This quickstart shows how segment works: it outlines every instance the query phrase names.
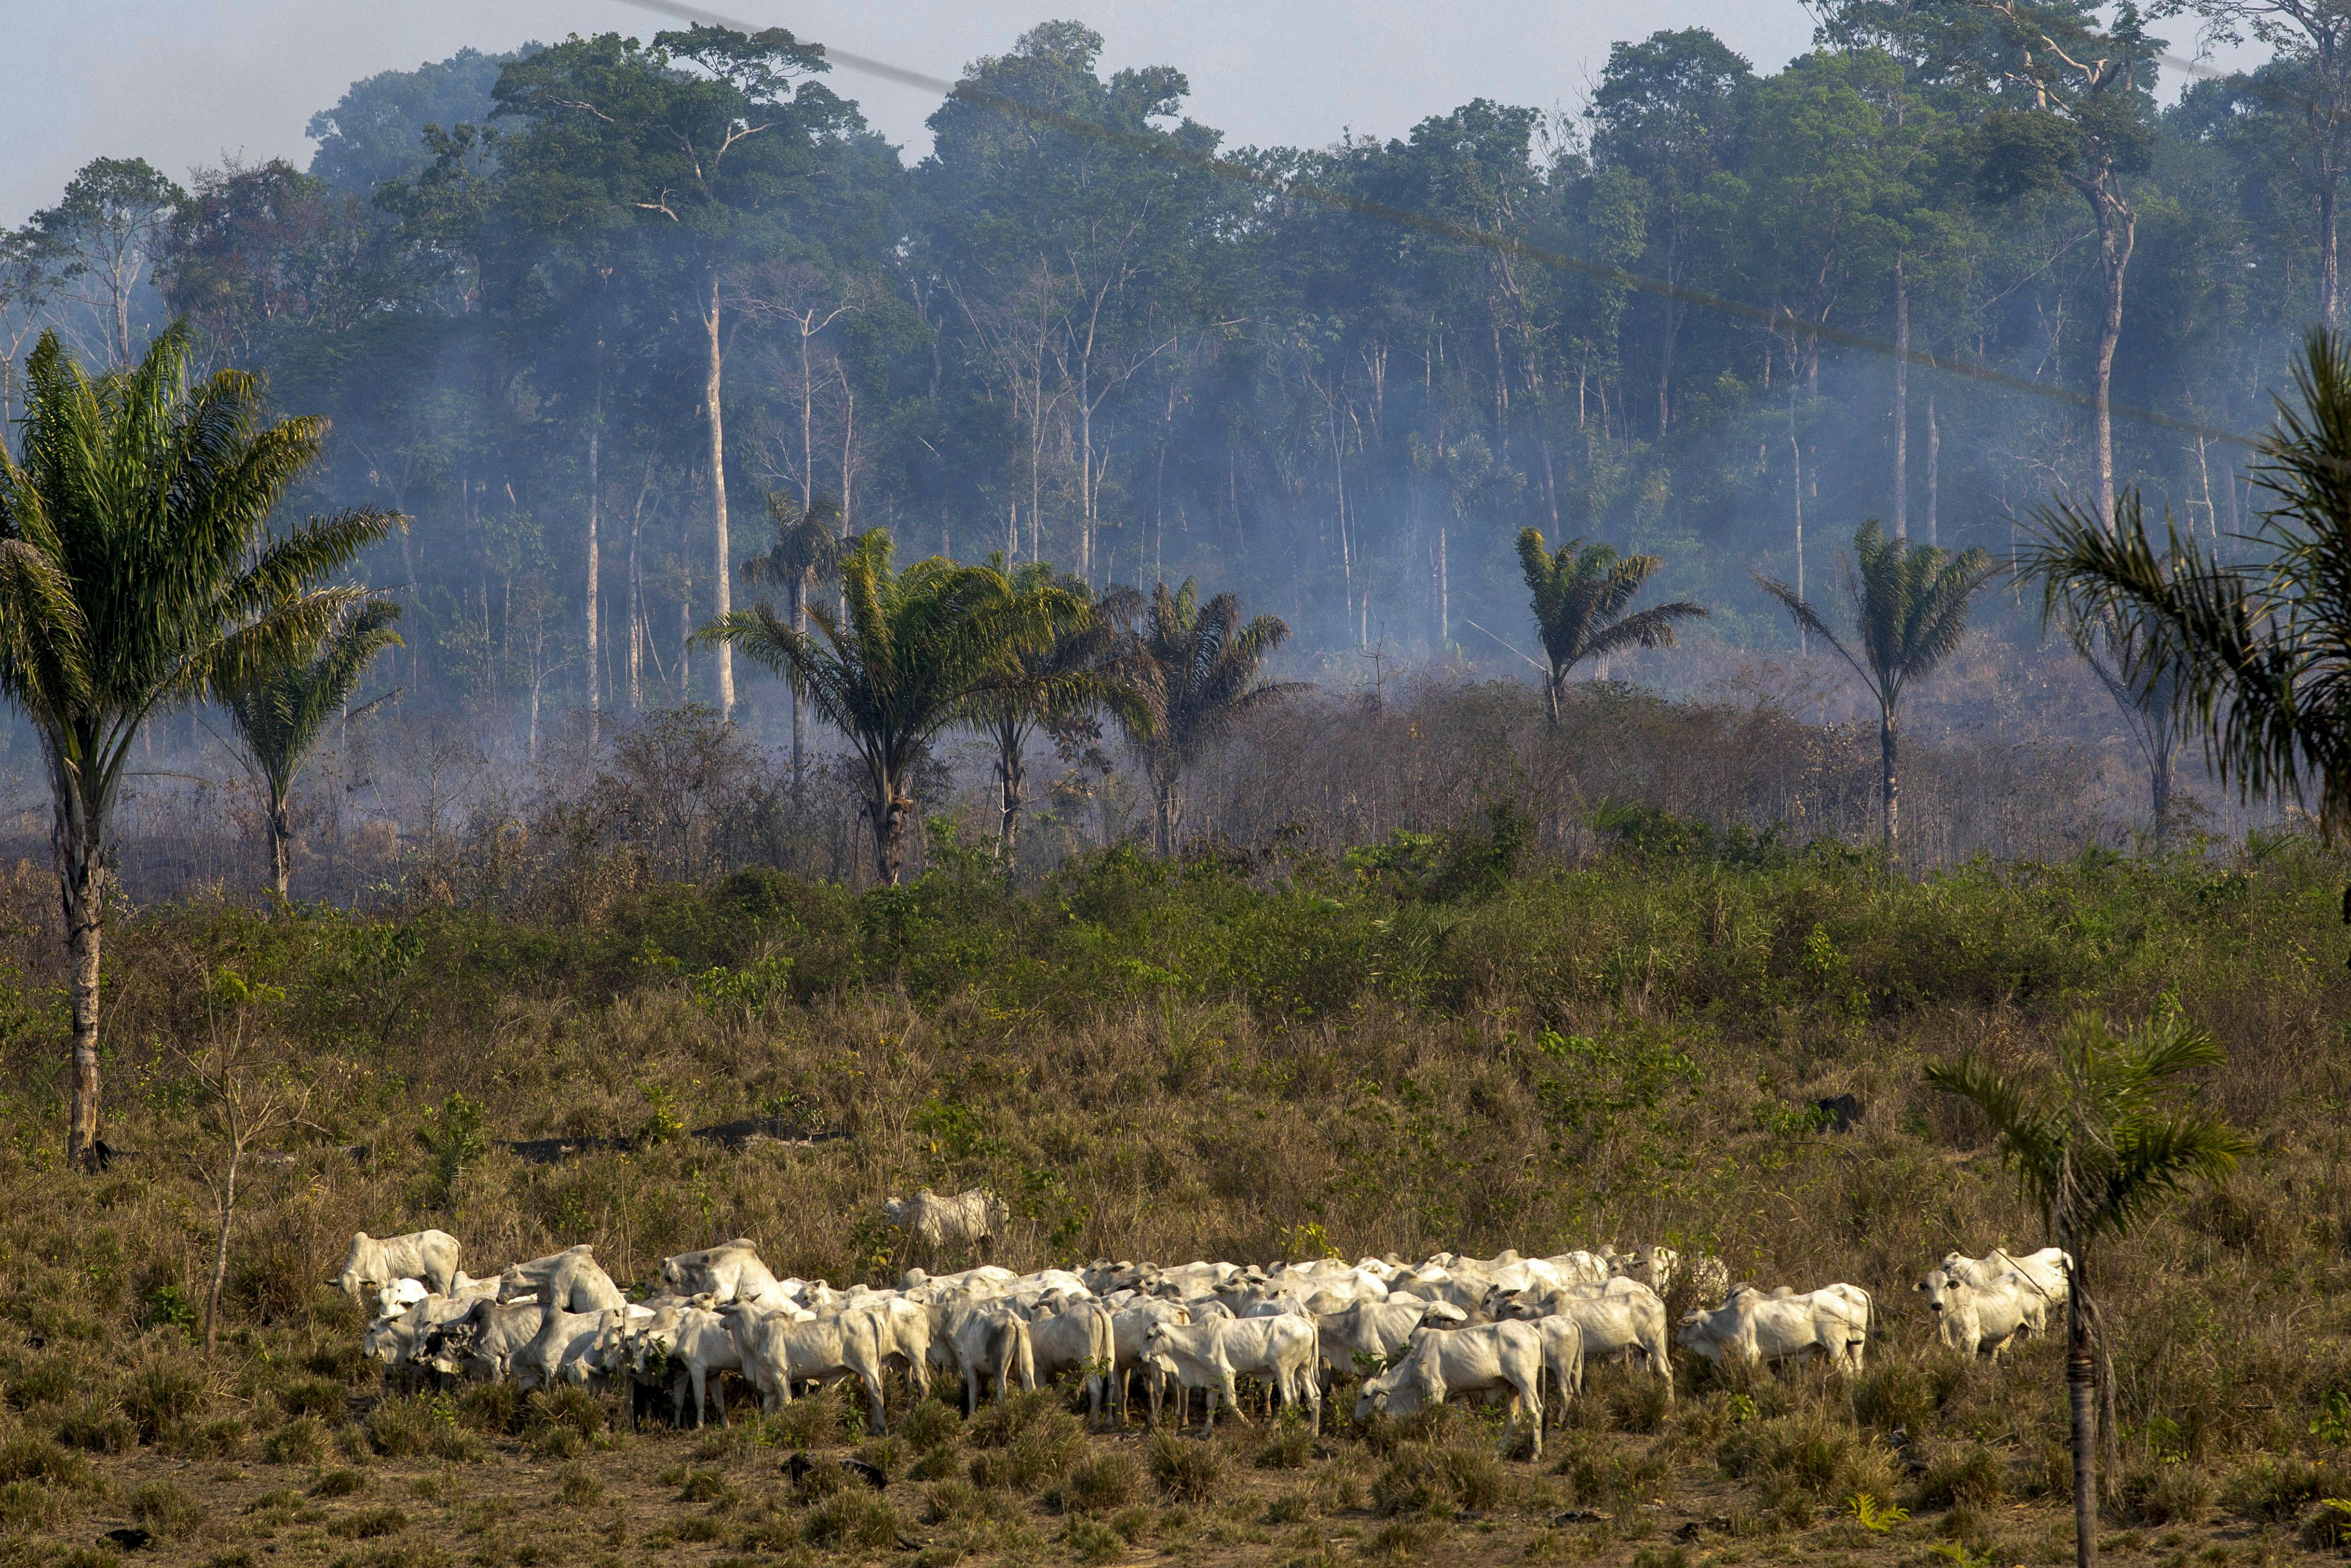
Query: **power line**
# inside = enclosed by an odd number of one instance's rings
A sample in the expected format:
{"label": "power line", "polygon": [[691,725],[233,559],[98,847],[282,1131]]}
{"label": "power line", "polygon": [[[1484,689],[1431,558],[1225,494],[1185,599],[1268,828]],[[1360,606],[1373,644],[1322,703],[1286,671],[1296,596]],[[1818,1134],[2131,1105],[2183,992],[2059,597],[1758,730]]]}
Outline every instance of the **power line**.
{"label": "power line", "polygon": [[[2087,393],[2019,376],[1979,361],[1942,357],[1851,329],[1806,321],[1783,308],[1767,308],[1549,249],[1506,235],[1396,207],[1176,145],[1166,138],[1112,127],[828,45],[820,47],[824,58],[854,72],[957,99],[1026,120],[1251,185],[1284,197],[1304,201],[1430,234],[1750,323],[1776,334],[1785,331],[1996,388],[2094,412],[2097,401]],[[2149,409],[2109,401],[2110,415],[2200,439],[2255,448],[2260,437]],[[764,28],[683,0],[619,0],[623,4],[681,19],[756,34]],[[2219,74],[2214,68],[2179,61],[2200,71]]]}

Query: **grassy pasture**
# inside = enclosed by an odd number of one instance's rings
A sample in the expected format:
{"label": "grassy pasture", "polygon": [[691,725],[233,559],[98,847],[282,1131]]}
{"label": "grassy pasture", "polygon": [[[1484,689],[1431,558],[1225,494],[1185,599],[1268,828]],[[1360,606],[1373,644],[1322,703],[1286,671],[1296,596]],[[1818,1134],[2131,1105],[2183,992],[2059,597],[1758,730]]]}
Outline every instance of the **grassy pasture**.
{"label": "grassy pasture", "polygon": [[[57,1169],[60,1012],[42,879],[19,872],[0,1009],[0,1561],[399,1564],[765,1561],[1181,1562],[2040,1563],[2071,1556],[2057,1343],[2029,1343],[2001,1369],[1962,1367],[1936,1345],[1908,1286],[1945,1249],[2040,1242],[1968,1115],[1918,1086],[1923,1062],[1970,1049],[2020,1060],[2073,1008],[2131,1016],[2173,998],[2231,1052],[2202,1092],[2261,1145],[2228,1188],[2185,1200],[2107,1263],[2125,1464],[2109,1542],[2120,1562],[2220,1563],[2330,1557],[2351,1481],[2351,1150],[2340,864],[2289,840],[2221,860],[1980,866],[1890,883],[1852,856],[1725,841],[1659,816],[1620,822],[1617,851],[1575,869],[1519,873],[1504,815],[1452,836],[1401,837],[1341,862],[1090,855],[1020,892],[944,839],[916,885],[864,894],[758,873],[710,885],[594,891],[523,913],[446,903],[371,918],[194,899],[141,912],[113,934],[107,1008],[109,1142],[137,1154],[93,1178]],[[1320,1443],[1261,1417],[1216,1438],[1084,1435],[1050,1396],[966,1424],[925,1406],[870,1446],[828,1400],[714,1433],[616,1434],[592,1404],[475,1391],[388,1399],[354,1349],[361,1314],[326,1288],[352,1230],[451,1229],[476,1270],[584,1239],[620,1280],[649,1280],[662,1254],[748,1234],[779,1272],[884,1278],[911,1261],[876,1219],[886,1194],[985,1183],[1016,1210],[999,1261],[1525,1250],[1658,1239],[1714,1251],[1764,1284],[1853,1281],[1876,1293],[1883,1328],[1864,1376],[1719,1379],[1684,1366],[1676,1404],[1609,1368],[1537,1464],[1502,1454],[1490,1412],[1354,1429],[1344,1389]],[[195,1163],[214,1158],[185,1056],[238,1038],[252,1072],[310,1085],[308,1124],[249,1167],[215,1358],[195,1351],[216,1220]],[[884,1493],[780,1473],[791,1452],[862,1453],[897,1478]],[[828,1137],[725,1152],[688,1130],[760,1114]],[[503,1146],[541,1136],[627,1139],[628,1146],[534,1165]],[[1825,1131],[1813,1102],[1850,1092],[1866,1107],[1853,1131]],[[155,1537],[141,1552],[99,1544],[117,1527]]]}

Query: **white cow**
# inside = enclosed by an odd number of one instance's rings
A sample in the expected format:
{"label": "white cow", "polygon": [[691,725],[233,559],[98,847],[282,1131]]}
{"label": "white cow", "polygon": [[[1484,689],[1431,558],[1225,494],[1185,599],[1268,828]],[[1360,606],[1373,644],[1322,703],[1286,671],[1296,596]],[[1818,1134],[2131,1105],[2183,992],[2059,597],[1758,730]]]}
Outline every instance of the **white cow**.
{"label": "white cow", "polygon": [[1510,1394],[1510,1416],[1530,1416],[1534,1457],[1541,1458],[1543,1430],[1541,1377],[1545,1364],[1544,1335],[1534,1324],[1512,1321],[1451,1330],[1425,1330],[1416,1335],[1403,1360],[1361,1386],[1354,1413],[1360,1422],[1379,1412],[1405,1417],[1426,1406],[1442,1404],[1453,1394],[1501,1389]]}
{"label": "white cow", "polygon": [[1082,1376],[1089,1405],[1089,1426],[1100,1426],[1109,1399],[1117,1349],[1113,1315],[1096,1303],[1073,1301],[1058,1310],[1031,1316],[1029,1325],[1034,1375],[1040,1383],[1049,1383],[1066,1372]]}
{"label": "white cow", "polygon": [[2067,1291],[2072,1259],[2062,1248],[2049,1247],[2020,1258],[2002,1249],[1996,1249],[1985,1258],[1974,1259],[1956,1251],[1947,1254],[1939,1265],[1947,1274],[1988,1285],[2002,1274],[2013,1270],[2052,1304],[2062,1303]]}
{"label": "white cow", "polygon": [[436,1294],[450,1295],[459,1272],[460,1245],[454,1237],[434,1228],[388,1238],[374,1238],[364,1232],[355,1232],[345,1264],[335,1284],[350,1298],[357,1300],[363,1285],[388,1286],[397,1281],[410,1279],[426,1281]]}
{"label": "white cow", "polygon": [[939,1197],[925,1187],[911,1199],[888,1198],[883,1205],[883,1217],[891,1226],[907,1232],[912,1240],[933,1252],[949,1243],[980,1245],[991,1242],[997,1231],[1009,1221],[1009,1209],[987,1189],[974,1189],[950,1197]]}
{"label": "white cow", "polygon": [[1316,1315],[1319,1361],[1334,1374],[1354,1375],[1364,1364],[1361,1358],[1376,1358],[1382,1370],[1408,1347],[1415,1333],[1437,1313],[1459,1318],[1459,1310],[1418,1301],[1402,1301],[1392,1299],[1379,1302],[1359,1302],[1340,1312]]}
{"label": "white cow", "polygon": [[1986,1351],[1994,1362],[2022,1333],[2045,1333],[2050,1302],[2044,1293],[2021,1272],[2011,1268],[1987,1282],[1971,1273],[1955,1274],[1939,1268],[1931,1271],[1914,1288],[1926,1297],[1928,1309],[1935,1315],[1938,1335],[1946,1345],[1970,1357]]}
{"label": "white cow", "polygon": [[1683,1318],[1677,1340],[1695,1354],[1715,1363],[1752,1365],[1806,1356],[1817,1351],[1834,1366],[1857,1374],[1863,1366],[1863,1353],[1873,1315],[1868,1293],[1852,1285],[1835,1284],[1807,1293],[1768,1296],[1750,1286],[1736,1287],[1721,1309],[1694,1311]]}
{"label": "white cow", "polygon": [[878,1435],[884,1430],[883,1380],[885,1354],[877,1314],[854,1311],[805,1322],[793,1322],[780,1314],[733,1309],[727,1313],[746,1373],[763,1395],[766,1406],[771,1412],[790,1402],[794,1383],[813,1380],[828,1385],[849,1376],[857,1376],[866,1391],[869,1407],[869,1431]]}
{"label": "white cow", "polygon": [[1209,1391],[1204,1429],[1211,1434],[1218,1394],[1232,1406],[1237,1418],[1248,1420],[1238,1402],[1237,1376],[1245,1374],[1267,1378],[1286,1406],[1303,1400],[1310,1411],[1310,1429],[1319,1434],[1322,1405],[1320,1385],[1314,1375],[1317,1333],[1311,1319],[1286,1314],[1256,1319],[1153,1324],[1145,1333],[1145,1357],[1154,1368],[1186,1393],[1196,1386]]}
{"label": "white cow", "polygon": [[591,1244],[578,1244],[560,1252],[510,1266],[500,1278],[499,1299],[512,1301],[528,1292],[577,1314],[620,1309],[627,1305],[627,1299],[595,1260]]}
{"label": "white cow", "polygon": [[1188,1308],[1180,1303],[1143,1296],[1115,1310],[1112,1315],[1113,1340],[1113,1372],[1119,1419],[1123,1425],[1128,1407],[1128,1382],[1136,1371],[1144,1373],[1147,1409],[1151,1425],[1156,1426],[1163,1391],[1163,1381],[1145,1361],[1145,1339],[1152,1325],[1164,1322],[1189,1324],[1194,1320]]}
{"label": "white cow", "polygon": [[993,1380],[998,1404],[1010,1387],[1036,1388],[1035,1361],[1028,1322],[1010,1303],[993,1300],[956,1303],[946,1309],[935,1344],[946,1346],[964,1376],[967,1416],[976,1412],[983,1380]]}
{"label": "white cow", "polygon": [[[667,1380],[675,1420],[682,1426],[684,1400],[689,1385],[695,1401],[696,1428],[704,1426],[711,1383],[716,1373],[744,1369],[739,1347],[727,1318],[713,1311],[689,1306],[674,1314],[658,1313],[654,1321],[623,1333],[622,1354],[632,1375],[643,1380]],[[718,1426],[728,1425],[723,1389],[716,1400]]]}
{"label": "white cow", "polygon": [[748,1239],[737,1239],[708,1249],[668,1257],[661,1264],[660,1278],[664,1289],[684,1296],[707,1292],[717,1304],[740,1299],[763,1300],[775,1295],[791,1295],[758,1255],[755,1243]]}
{"label": "white cow", "polygon": [[1656,1293],[1635,1281],[1619,1278],[1603,1286],[1574,1286],[1540,1295],[1524,1292],[1489,1298],[1489,1311],[1493,1319],[1537,1322],[1561,1317],[1577,1323],[1584,1355],[1592,1357],[1642,1355],[1651,1373],[1664,1380],[1669,1399],[1674,1388],[1668,1349],[1666,1308]]}
{"label": "white cow", "polygon": [[504,1381],[510,1374],[514,1356],[535,1339],[540,1325],[540,1311],[535,1299],[504,1304],[490,1297],[481,1297],[428,1332],[418,1356],[436,1371],[460,1374],[491,1381]]}

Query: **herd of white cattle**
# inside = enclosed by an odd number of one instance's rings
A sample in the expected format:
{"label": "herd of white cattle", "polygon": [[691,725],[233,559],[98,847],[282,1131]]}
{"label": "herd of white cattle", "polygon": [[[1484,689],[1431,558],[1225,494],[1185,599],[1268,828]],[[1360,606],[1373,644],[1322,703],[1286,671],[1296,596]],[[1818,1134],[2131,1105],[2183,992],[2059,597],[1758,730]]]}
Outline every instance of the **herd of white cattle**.
{"label": "herd of white cattle", "polygon": [[[1842,1282],[1803,1292],[1731,1282],[1720,1260],[1660,1248],[1483,1259],[1439,1253],[1414,1265],[1391,1258],[1251,1265],[1108,1262],[1021,1274],[986,1265],[946,1275],[910,1270],[896,1290],[776,1277],[747,1239],[664,1259],[653,1291],[632,1301],[581,1244],[478,1280],[464,1272],[456,1239],[431,1229],[391,1239],[357,1235],[338,1285],[354,1299],[372,1286],[380,1312],[364,1342],[392,1378],[509,1380],[524,1390],[569,1385],[616,1391],[632,1424],[641,1396],[666,1391],[675,1420],[726,1419],[720,1374],[741,1377],[772,1411],[800,1391],[855,1378],[865,1393],[871,1431],[885,1430],[884,1374],[897,1366],[919,1400],[935,1377],[961,1375],[967,1414],[987,1393],[1081,1378],[1092,1422],[1126,1419],[1128,1385],[1140,1376],[1155,1423],[1165,1391],[1205,1391],[1204,1429],[1212,1429],[1220,1399],[1238,1416],[1238,1378],[1254,1377],[1319,1431],[1326,1387],[1333,1377],[1359,1377],[1355,1416],[1405,1416],[1458,1395],[1498,1394],[1531,1428],[1537,1456],[1553,1406],[1581,1395],[1586,1357],[1624,1357],[1673,1389],[1665,1298],[1678,1275],[1690,1299],[1721,1301],[1682,1316],[1675,1343],[1706,1361],[1751,1366],[1813,1358],[1858,1373],[1876,1310],[1867,1291]],[[1917,1283],[1943,1343],[1964,1354],[1997,1356],[2022,1334],[2043,1332],[2064,1298],[2070,1259],[2054,1247],[2027,1256],[1949,1254]],[[934,1247],[984,1236],[1001,1210],[985,1192],[906,1205],[893,1219]]]}

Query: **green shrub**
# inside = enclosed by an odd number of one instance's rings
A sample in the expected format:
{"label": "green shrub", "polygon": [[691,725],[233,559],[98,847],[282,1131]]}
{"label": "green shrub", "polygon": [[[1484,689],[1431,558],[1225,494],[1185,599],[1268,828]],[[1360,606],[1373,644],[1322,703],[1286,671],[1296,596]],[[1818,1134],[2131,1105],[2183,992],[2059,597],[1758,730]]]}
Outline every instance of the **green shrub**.
{"label": "green shrub", "polygon": [[604,1491],[601,1483],[583,1467],[570,1464],[559,1473],[556,1496],[559,1502],[567,1507],[584,1507],[601,1500]]}
{"label": "green shrub", "polygon": [[2320,1499],[2317,1506],[2302,1526],[2299,1536],[2302,1544],[2316,1549],[2339,1551],[2351,1546],[2351,1499],[2328,1497]]}
{"label": "green shrub", "polygon": [[801,1521],[801,1532],[810,1544],[823,1548],[858,1548],[873,1552],[895,1547],[904,1524],[896,1509],[869,1489],[859,1486],[842,1490],[810,1510]]}
{"label": "green shrub", "polygon": [[1134,1458],[1123,1451],[1115,1449],[1089,1456],[1072,1466],[1061,1490],[1064,1506],[1075,1513],[1107,1514],[1134,1502],[1141,1490],[1142,1473]]}
{"label": "green shrub", "polygon": [[910,1469],[909,1474],[912,1479],[927,1481],[941,1481],[959,1474],[962,1467],[960,1458],[955,1448],[943,1445],[923,1453]]}
{"label": "green shrub", "polygon": [[591,1437],[602,1432],[608,1423],[605,1406],[583,1387],[567,1384],[554,1388],[533,1391],[525,1400],[525,1425],[528,1432],[537,1435],[558,1429],[568,1430],[582,1437]]}
{"label": "green shrub", "polygon": [[0,1484],[0,1527],[14,1529],[47,1527],[58,1521],[66,1511],[66,1491],[32,1480],[12,1480]]}
{"label": "green shrub", "polygon": [[292,1382],[277,1392],[277,1404],[289,1416],[312,1416],[330,1420],[341,1417],[348,1408],[348,1396],[341,1384],[327,1378],[308,1377]]}
{"label": "green shrub", "polygon": [[169,1481],[157,1480],[141,1484],[131,1498],[130,1510],[134,1521],[162,1541],[184,1540],[203,1521],[206,1512],[187,1491]]}
{"label": "green shrub", "polygon": [[2264,1454],[2235,1471],[2221,1491],[2221,1500],[2231,1511],[2251,1519],[2283,1524],[2297,1520],[2304,1507],[2319,1495],[2323,1473],[2318,1467],[2297,1459]]}
{"label": "green shrub", "polygon": [[157,1349],[138,1357],[120,1384],[119,1401],[144,1440],[152,1441],[174,1425],[199,1413],[209,1395],[204,1369],[183,1354]]}
{"label": "green shrub", "polygon": [[277,1464],[315,1465],[325,1458],[329,1444],[329,1433],[317,1416],[304,1415],[286,1423],[264,1439],[263,1451],[266,1459]]}
{"label": "green shrub", "polygon": [[1064,1545],[1080,1563],[1099,1565],[1118,1562],[1127,1555],[1127,1542],[1117,1531],[1098,1521],[1082,1515],[1071,1518],[1064,1532]]}
{"label": "green shrub", "polygon": [[466,1389],[458,1398],[456,1408],[458,1421],[473,1430],[489,1435],[501,1435],[513,1431],[523,1408],[523,1396],[509,1381],[477,1384]]}
{"label": "green shrub", "polygon": [[323,1472],[311,1487],[311,1496],[328,1499],[341,1499],[360,1494],[369,1490],[372,1482],[364,1472],[350,1469],[339,1469]]}
{"label": "green shrub", "polygon": [[2144,1525],[2188,1524],[2199,1521],[2212,1503],[2213,1487],[2209,1478],[2198,1466],[2181,1460],[2133,1466],[2126,1470],[2118,1486],[2118,1500],[2126,1521]]}
{"label": "green shrub", "polygon": [[1301,1416],[1286,1408],[1255,1454],[1254,1462],[1259,1468],[1272,1469],[1294,1469],[1303,1468],[1311,1457],[1317,1439]]}
{"label": "green shrub", "polygon": [[985,1410],[968,1425],[967,1436],[975,1449],[968,1470],[973,1482],[984,1488],[1002,1488],[1024,1494],[1033,1493],[1064,1476],[1084,1443],[1083,1425],[1065,1408],[1052,1390],[1023,1392]]}
{"label": "green shrub", "polygon": [[396,1506],[386,1504],[344,1515],[330,1521],[327,1528],[329,1534],[344,1539],[371,1540],[401,1533],[409,1528],[410,1521],[404,1512]]}
{"label": "green shrub", "polygon": [[1363,1556],[1372,1561],[1393,1563],[1409,1562],[1421,1555],[1436,1539],[1436,1531],[1424,1521],[1398,1519],[1383,1524],[1364,1538],[1362,1546]]}
{"label": "green shrub", "polygon": [[1384,1515],[1415,1514],[1449,1514],[1456,1511],[1485,1512],[1491,1510],[1508,1489],[1500,1458],[1489,1445],[1474,1440],[1461,1443],[1412,1442],[1400,1443],[1371,1486],[1374,1510]]}
{"label": "green shrub", "polygon": [[[739,1489],[724,1473],[714,1470],[687,1470],[680,1479],[679,1500],[696,1503],[730,1503],[739,1496]],[[838,1468],[818,1467],[838,1476]]]}
{"label": "green shrub", "polygon": [[930,1488],[924,1516],[927,1522],[936,1525],[963,1525],[1016,1519],[1019,1514],[1019,1507],[999,1492],[986,1491],[962,1479],[946,1479]]}
{"label": "green shrub", "polygon": [[421,1536],[412,1536],[395,1542],[380,1542],[351,1550],[334,1557],[329,1568],[449,1568],[452,1559],[443,1548]]}
{"label": "green shrub", "polygon": [[898,1435],[919,1453],[926,1453],[956,1441],[962,1434],[964,1423],[958,1411],[937,1397],[929,1397],[919,1403],[900,1420]]}
{"label": "green shrub", "polygon": [[91,1471],[89,1463],[78,1454],[30,1433],[19,1433],[0,1443],[0,1482],[26,1481],[50,1486],[78,1487],[89,1484]]}
{"label": "green shrub", "polygon": [[886,1478],[894,1479],[905,1465],[907,1455],[905,1443],[896,1436],[884,1436],[866,1441],[855,1449],[854,1456],[859,1461],[872,1466]]}
{"label": "green shrub", "polygon": [[1176,1501],[1197,1505],[1214,1500],[1224,1482],[1224,1456],[1213,1443],[1185,1438],[1175,1433],[1162,1430],[1152,1435],[1147,1448],[1147,1463],[1151,1474],[1165,1494]]}
{"label": "green shrub", "polygon": [[768,1418],[775,1444],[792,1448],[818,1448],[848,1441],[865,1428],[862,1398],[854,1406],[844,1391],[854,1385],[846,1379],[843,1384],[806,1397],[793,1399]]}
{"label": "green shrub", "polygon": [[86,1396],[60,1417],[56,1430],[59,1441],[93,1453],[116,1454],[127,1451],[138,1442],[138,1427],[112,1399],[94,1394]]}
{"label": "green shrub", "polygon": [[21,1409],[65,1402],[81,1387],[86,1375],[84,1370],[64,1356],[55,1354],[26,1351],[11,1359],[0,1375],[0,1398]]}
{"label": "green shrub", "polygon": [[2000,1501],[2007,1491],[2008,1468],[2005,1459],[1995,1451],[1979,1443],[1945,1445],[1932,1453],[1917,1488],[1917,1503],[1928,1509],[1948,1509],[1956,1505],[1985,1506]]}

